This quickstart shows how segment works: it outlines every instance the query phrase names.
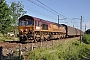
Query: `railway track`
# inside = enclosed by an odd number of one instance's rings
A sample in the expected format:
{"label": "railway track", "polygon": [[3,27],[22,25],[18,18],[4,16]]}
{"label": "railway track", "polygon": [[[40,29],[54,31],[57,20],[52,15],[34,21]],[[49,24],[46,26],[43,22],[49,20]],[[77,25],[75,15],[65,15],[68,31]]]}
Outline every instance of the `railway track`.
{"label": "railway track", "polygon": [[33,47],[36,47],[34,48],[39,47],[48,47],[61,42],[62,41],[68,40],[79,39],[79,37],[75,37],[73,38],[62,39],[58,40],[60,39],[56,40],[45,41],[33,43],[29,42],[31,43],[25,43],[23,44],[17,41],[5,42],[0,42],[0,46],[2,46],[4,48],[19,48],[20,44],[22,48],[25,48],[30,49],[33,44]]}
{"label": "railway track", "polygon": [[[42,43],[40,42],[34,42],[36,43],[32,42],[29,42],[21,43],[18,41],[6,41],[4,42],[0,42],[0,46],[2,46],[4,48],[10,48],[15,47],[19,45],[25,46],[26,44],[26,46],[29,45],[30,46],[32,44],[36,45],[34,46],[38,46]],[[52,40],[46,41],[42,41],[43,46],[44,45],[54,42],[56,44],[60,42],[60,41],[71,40],[75,39],[79,39],[79,37],[73,37],[75,38],[70,38],[62,39]]]}

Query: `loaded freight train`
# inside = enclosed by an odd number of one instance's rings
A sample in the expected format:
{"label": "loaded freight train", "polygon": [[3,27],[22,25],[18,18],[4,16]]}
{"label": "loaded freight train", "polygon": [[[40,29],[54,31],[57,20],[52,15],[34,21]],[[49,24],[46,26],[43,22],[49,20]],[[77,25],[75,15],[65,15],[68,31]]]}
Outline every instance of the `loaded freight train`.
{"label": "loaded freight train", "polygon": [[[76,36],[80,36],[80,30],[66,25],[64,24],[60,24],[52,22],[38,18],[31,16],[27,15],[23,15],[25,16],[20,17],[18,21],[19,21],[18,25],[19,23],[18,28],[19,32],[19,36],[21,43],[23,41],[32,40],[36,41],[41,40],[45,40],[48,39],[46,40],[54,39],[58,39],[56,38],[62,39],[63,38]],[[82,36],[84,34],[82,30],[81,32]]]}

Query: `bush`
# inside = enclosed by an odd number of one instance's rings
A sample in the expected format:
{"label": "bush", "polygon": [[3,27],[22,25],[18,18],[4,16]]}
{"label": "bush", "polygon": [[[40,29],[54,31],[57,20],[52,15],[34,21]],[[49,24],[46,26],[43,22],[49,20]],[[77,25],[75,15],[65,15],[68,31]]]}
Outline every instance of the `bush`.
{"label": "bush", "polygon": [[90,44],[90,34],[85,34],[82,38],[82,42],[87,43],[85,44]]}

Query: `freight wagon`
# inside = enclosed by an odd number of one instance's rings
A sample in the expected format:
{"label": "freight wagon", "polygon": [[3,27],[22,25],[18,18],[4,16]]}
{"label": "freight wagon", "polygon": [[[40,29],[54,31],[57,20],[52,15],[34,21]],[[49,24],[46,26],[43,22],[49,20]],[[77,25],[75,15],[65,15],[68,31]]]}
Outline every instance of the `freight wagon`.
{"label": "freight wagon", "polygon": [[66,26],[65,27],[66,33],[66,37],[71,37],[80,36],[80,31],[82,36],[83,34],[84,36],[84,32],[76,28],[63,24],[60,25]]}

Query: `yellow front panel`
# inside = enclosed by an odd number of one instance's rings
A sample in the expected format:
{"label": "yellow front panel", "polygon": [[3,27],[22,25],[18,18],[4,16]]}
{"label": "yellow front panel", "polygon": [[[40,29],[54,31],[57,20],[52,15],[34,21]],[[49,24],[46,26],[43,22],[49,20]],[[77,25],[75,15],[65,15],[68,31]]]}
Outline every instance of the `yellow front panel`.
{"label": "yellow front panel", "polygon": [[[34,32],[34,26],[20,26],[19,25],[18,30],[21,31],[26,34],[30,31],[28,30],[33,30]],[[26,31],[26,32],[25,33],[25,31]]]}

